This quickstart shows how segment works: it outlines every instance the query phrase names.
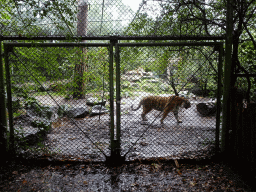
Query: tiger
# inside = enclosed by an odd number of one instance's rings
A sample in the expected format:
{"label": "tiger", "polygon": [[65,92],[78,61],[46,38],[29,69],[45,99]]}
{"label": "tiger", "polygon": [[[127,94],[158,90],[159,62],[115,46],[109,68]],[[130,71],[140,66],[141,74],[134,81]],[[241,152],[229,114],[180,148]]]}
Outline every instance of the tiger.
{"label": "tiger", "polygon": [[146,116],[146,114],[150,112],[153,109],[164,112],[163,115],[162,119],[160,121],[162,125],[163,123],[163,122],[166,117],[170,111],[172,111],[178,123],[182,123],[182,122],[178,117],[178,113],[179,107],[181,107],[187,109],[191,107],[189,100],[182,97],[176,96],[163,97],[159,96],[146,96],[148,97],[144,97],[140,102],[138,107],[134,109],[132,104],[131,108],[134,111],[138,110],[143,104],[143,111],[141,115],[143,121],[147,121]]}

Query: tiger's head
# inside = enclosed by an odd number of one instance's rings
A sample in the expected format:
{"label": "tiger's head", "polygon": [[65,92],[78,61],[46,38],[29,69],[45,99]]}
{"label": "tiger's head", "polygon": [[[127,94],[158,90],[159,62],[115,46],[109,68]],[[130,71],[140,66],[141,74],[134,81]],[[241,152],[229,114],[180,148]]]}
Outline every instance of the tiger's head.
{"label": "tiger's head", "polygon": [[184,99],[183,106],[186,110],[187,109],[191,107],[191,105],[188,99]]}

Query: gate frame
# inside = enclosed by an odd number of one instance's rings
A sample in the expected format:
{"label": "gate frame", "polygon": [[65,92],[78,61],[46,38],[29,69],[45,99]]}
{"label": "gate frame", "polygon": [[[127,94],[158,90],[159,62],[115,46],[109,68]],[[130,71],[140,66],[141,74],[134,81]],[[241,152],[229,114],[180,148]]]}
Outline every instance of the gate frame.
{"label": "gate frame", "polygon": [[[173,46],[208,46],[214,47],[214,50],[219,52],[218,63],[218,74],[217,95],[217,105],[216,120],[215,141],[215,152],[216,154],[220,152],[219,138],[220,124],[221,101],[222,83],[221,84],[222,77],[222,68],[223,64],[222,63],[224,50],[223,46],[224,42],[179,42],[177,43],[120,43],[116,44],[116,98],[116,114],[117,112],[116,120],[117,126],[116,124],[117,130],[117,139],[120,140],[121,134],[120,136],[121,130],[121,123],[120,106],[121,100],[120,91],[121,89],[120,84],[121,80],[120,76],[120,47],[154,47]],[[124,158],[129,153],[130,149],[129,149],[127,153],[121,158]],[[137,142],[140,138],[134,144],[135,146]]]}
{"label": "gate frame", "polygon": [[[14,137],[13,116],[12,102],[11,83],[11,77],[9,67],[10,69],[9,62],[9,53],[13,53],[13,48],[18,47],[25,47],[29,48],[34,47],[59,47],[57,48],[66,47],[107,47],[109,50],[109,78],[110,104],[110,116],[111,122],[115,122],[113,121],[112,121],[114,114],[114,107],[113,103],[114,99],[113,80],[113,43],[60,43],[4,43],[4,53],[5,63],[6,77],[7,103],[7,107],[9,115],[9,120],[8,118],[10,131],[9,142],[9,148],[7,149],[9,153],[13,155],[15,154],[14,145]],[[110,122],[110,131],[111,139],[114,134],[114,124]],[[111,149],[111,154],[115,151],[115,147],[116,147],[115,143],[111,140],[110,145]],[[102,154],[106,157],[106,160],[108,158],[102,150],[101,149]],[[92,141],[91,142],[99,149]],[[38,82],[36,78],[35,81],[37,81]],[[82,130],[81,131],[84,133]]]}
{"label": "gate frame", "polygon": [[[8,57],[9,53],[13,51],[13,47],[77,47],[81,46],[88,47],[109,47],[109,73],[110,77],[109,81],[110,101],[110,141],[111,155],[106,157],[106,162],[111,164],[116,163],[121,163],[125,160],[125,156],[121,156],[121,127],[120,102],[121,98],[120,93],[120,47],[125,47],[138,46],[136,47],[161,46],[211,46],[215,47],[215,50],[219,52],[218,69],[218,77],[217,100],[216,127],[215,138],[215,146],[216,152],[219,152],[219,137],[221,102],[220,103],[221,91],[222,68],[223,48],[223,42],[190,42],[168,43],[118,43],[119,38],[115,37],[110,39],[110,43],[4,43],[4,50],[6,73],[7,94],[8,104],[9,119],[10,131],[10,148],[9,152],[13,152],[14,142],[14,137],[13,118],[11,100],[12,102],[10,77],[9,66],[9,62]],[[113,83],[114,58],[116,62],[116,114],[117,112],[116,121],[116,129],[114,122],[114,81]],[[114,138],[115,133],[116,131],[116,138]],[[113,52],[115,47],[115,53]]]}

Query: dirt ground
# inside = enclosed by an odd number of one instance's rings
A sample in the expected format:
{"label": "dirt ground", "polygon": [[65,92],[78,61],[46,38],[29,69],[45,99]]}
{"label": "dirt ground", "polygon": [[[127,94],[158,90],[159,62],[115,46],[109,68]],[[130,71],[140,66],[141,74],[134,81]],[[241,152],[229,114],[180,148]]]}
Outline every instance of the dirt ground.
{"label": "dirt ground", "polygon": [[213,191],[217,192],[226,191],[252,191],[254,190],[227,166],[221,163],[212,163],[214,162],[191,164],[184,164],[180,163],[178,168],[173,161],[163,163],[157,162],[142,163],[138,162],[124,164],[117,167],[110,167],[100,164],[68,163],[51,163],[27,162],[6,164],[0,171],[0,191],[19,191],[23,192],[34,191],[110,191],[184,191]]}

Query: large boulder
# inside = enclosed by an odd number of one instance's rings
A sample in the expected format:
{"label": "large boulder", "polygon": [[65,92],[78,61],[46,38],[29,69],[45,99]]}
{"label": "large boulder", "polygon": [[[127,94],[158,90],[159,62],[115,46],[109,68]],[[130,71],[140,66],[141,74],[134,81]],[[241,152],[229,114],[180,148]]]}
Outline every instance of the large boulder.
{"label": "large boulder", "polygon": [[90,113],[91,116],[104,114],[109,112],[109,110],[105,107],[101,105],[96,105],[92,107],[91,114]]}
{"label": "large boulder", "polygon": [[95,97],[91,97],[87,99],[86,103],[88,106],[101,105],[105,106],[106,102],[106,100],[99,100],[99,99]]}
{"label": "large boulder", "polygon": [[56,111],[57,107],[51,106],[43,106],[38,103],[39,102],[33,101],[33,102],[27,103],[25,107],[26,107],[27,115],[32,116],[30,117],[35,117],[35,116],[44,118],[51,119],[53,115],[55,109]]}
{"label": "large boulder", "polygon": [[84,106],[80,107],[73,107],[65,112],[66,115],[71,118],[83,118],[85,117],[90,113],[88,108],[87,106]]}
{"label": "large boulder", "polygon": [[203,116],[210,116],[215,115],[217,110],[217,106],[211,102],[207,102],[209,103],[200,103],[196,105],[197,109],[198,112]]}

